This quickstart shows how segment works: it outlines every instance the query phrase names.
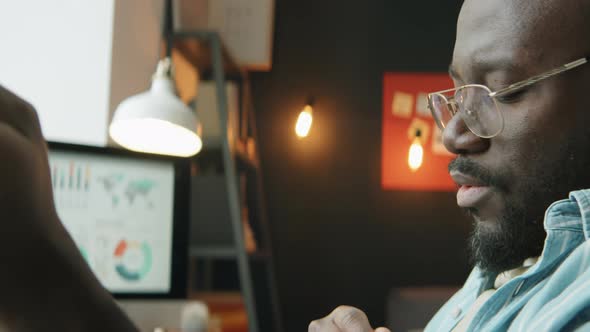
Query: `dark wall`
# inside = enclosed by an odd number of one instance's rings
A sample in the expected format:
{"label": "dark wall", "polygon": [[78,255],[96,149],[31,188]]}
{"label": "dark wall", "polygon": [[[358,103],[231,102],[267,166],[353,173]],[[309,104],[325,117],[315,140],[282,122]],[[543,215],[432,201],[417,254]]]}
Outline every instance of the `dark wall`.
{"label": "dark wall", "polygon": [[[301,0],[276,0],[274,59],[272,72],[253,74],[253,88],[266,193],[277,261],[279,293],[287,331],[305,331],[310,320],[326,315],[338,304],[350,304],[364,309],[374,325],[384,324],[386,292],[393,286],[461,284],[469,270],[465,248],[470,221],[455,207],[455,193],[403,192],[383,191],[380,186],[382,75],[386,71],[446,71],[451,57],[459,2],[435,0],[417,1],[376,0],[364,1]],[[293,125],[308,96],[315,96],[315,121],[310,138],[300,141],[295,138]]]}

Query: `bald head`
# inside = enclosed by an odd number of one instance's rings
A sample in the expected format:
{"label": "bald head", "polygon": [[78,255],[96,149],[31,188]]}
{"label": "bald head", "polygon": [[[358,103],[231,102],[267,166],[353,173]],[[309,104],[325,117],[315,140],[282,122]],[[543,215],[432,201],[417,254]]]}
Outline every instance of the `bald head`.
{"label": "bald head", "polygon": [[[474,61],[478,61],[480,56],[494,54],[498,57],[504,57],[509,56],[514,64],[521,62],[535,62],[541,66],[554,64],[560,61],[572,60],[590,54],[590,0],[540,0],[536,1],[524,0],[465,0],[459,17],[454,57],[475,57]],[[511,54],[499,54],[502,52]]]}

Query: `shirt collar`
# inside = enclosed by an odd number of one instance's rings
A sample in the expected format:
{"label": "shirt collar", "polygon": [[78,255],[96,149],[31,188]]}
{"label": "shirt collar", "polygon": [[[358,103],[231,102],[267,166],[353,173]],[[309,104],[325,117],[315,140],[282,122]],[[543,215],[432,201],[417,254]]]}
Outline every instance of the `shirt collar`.
{"label": "shirt collar", "polygon": [[[581,208],[575,197],[577,192],[572,192],[569,199],[560,200],[552,203],[546,211],[544,222],[544,227],[546,231],[559,229],[566,230],[574,230],[581,231],[583,222],[581,216]],[[590,204],[588,204],[588,209],[590,209]]]}
{"label": "shirt collar", "polygon": [[571,192],[569,196],[570,200],[577,203],[578,209],[578,218],[581,219],[581,227],[583,231],[586,240],[590,239],[590,189],[585,189]]}

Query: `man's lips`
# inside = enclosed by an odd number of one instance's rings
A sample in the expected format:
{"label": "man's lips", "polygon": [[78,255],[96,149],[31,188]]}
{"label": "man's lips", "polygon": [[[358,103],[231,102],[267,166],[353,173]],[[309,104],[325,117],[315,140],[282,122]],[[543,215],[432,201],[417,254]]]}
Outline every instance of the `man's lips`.
{"label": "man's lips", "polygon": [[491,192],[491,187],[480,180],[473,177],[457,171],[451,171],[451,176],[455,182],[459,187],[457,194],[457,204],[462,207],[473,207],[488,197]]}
{"label": "man's lips", "polygon": [[460,187],[457,193],[457,204],[461,207],[475,207],[479,203],[489,196],[491,192],[491,188],[488,186],[460,186]]}

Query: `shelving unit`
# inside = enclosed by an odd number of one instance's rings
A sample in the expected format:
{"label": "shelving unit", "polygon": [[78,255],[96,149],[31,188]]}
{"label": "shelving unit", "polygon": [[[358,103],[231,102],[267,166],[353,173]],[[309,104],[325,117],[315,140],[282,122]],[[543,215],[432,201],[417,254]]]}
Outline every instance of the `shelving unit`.
{"label": "shelving unit", "polygon": [[[202,152],[195,157],[192,177],[193,193],[193,242],[189,254],[191,261],[192,290],[195,297],[211,302],[217,293],[227,297],[228,292],[241,299],[247,315],[248,332],[279,332],[283,330],[276,289],[271,241],[262,187],[261,169],[256,146],[257,141],[254,114],[249,96],[248,73],[239,68],[224,49],[219,37],[215,32],[203,31],[173,32],[171,37],[173,49],[177,51],[197,69],[202,79],[210,79],[215,82],[217,106],[222,135],[219,146],[205,144]],[[228,102],[225,85],[227,79],[236,80],[241,87],[242,103],[240,112],[242,118],[238,127],[239,133],[228,134]],[[252,242],[245,239],[251,229],[257,245],[252,249]]]}

